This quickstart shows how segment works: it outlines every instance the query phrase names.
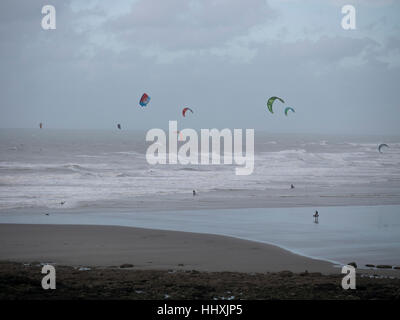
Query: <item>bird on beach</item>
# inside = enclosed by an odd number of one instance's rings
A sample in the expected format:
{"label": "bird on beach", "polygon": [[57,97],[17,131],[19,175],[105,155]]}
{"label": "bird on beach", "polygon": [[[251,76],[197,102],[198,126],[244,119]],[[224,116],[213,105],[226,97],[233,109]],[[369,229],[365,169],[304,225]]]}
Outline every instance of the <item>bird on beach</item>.
{"label": "bird on beach", "polygon": [[60,204],[63,205],[67,202],[65,201],[61,201]]}

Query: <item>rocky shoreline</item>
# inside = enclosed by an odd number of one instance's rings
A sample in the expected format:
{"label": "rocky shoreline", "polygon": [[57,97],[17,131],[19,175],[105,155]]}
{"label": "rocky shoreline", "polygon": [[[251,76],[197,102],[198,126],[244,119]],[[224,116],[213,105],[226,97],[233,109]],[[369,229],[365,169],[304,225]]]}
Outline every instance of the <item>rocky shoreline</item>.
{"label": "rocky shoreline", "polygon": [[185,271],[169,270],[165,271],[149,270],[135,270],[127,266],[114,268],[57,266],[57,285],[55,290],[44,290],[41,286],[42,275],[40,265],[9,262],[0,262],[0,300],[62,300],[66,299],[93,300],[101,299],[110,300],[120,299],[147,300],[190,300],[194,299],[207,300],[235,300],[239,299],[250,300],[292,299],[327,300],[359,300],[380,299],[387,300],[400,299],[400,279],[396,278],[363,274],[357,276],[356,290],[344,290],[341,286],[342,275],[326,275],[316,272],[307,272],[295,273],[286,271],[267,273],[213,272]]}

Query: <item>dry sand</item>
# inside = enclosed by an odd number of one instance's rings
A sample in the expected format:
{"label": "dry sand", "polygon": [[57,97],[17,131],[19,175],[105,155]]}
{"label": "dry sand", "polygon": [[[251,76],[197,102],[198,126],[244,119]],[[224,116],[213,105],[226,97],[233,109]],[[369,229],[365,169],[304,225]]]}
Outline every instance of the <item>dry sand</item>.
{"label": "dry sand", "polygon": [[28,262],[36,261],[71,266],[96,266],[100,267],[117,266],[124,264],[130,264],[134,265],[133,269],[150,270],[166,270],[170,269],[208,271],[265,272],[275,272],[285,270],[289,270],[293,272],[320,272],[326,274],[339,274],[340,270],[328,262],[312,259],[297,255],[275,246],[223,236],[181,232],[110,226],[56,225],[40,225],[0,224],[0,260],[5,261]]}

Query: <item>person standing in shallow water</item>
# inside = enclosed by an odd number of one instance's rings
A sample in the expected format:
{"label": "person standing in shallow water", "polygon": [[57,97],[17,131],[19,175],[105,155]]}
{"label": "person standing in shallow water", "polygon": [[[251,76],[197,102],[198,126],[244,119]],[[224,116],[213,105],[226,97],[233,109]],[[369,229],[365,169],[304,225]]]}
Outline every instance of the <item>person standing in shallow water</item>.
{"label": "person standing in shallow water", "polygon": [[313,222],[318,223],[318,219],[319,215],[318,211],[316,209],[314,216],[313,214],[314,220],[315,221]]}
{"label": "person standing in shallow water", "polygon": [[194,189],[193,191],[193,196],[195,196],[196,195],[196,191]]}

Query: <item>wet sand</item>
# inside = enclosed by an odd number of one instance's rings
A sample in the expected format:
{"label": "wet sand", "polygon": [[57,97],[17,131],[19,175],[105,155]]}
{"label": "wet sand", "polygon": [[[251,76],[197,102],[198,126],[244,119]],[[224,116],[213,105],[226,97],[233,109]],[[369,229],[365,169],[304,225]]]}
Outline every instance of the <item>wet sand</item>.
{"label": "wet sand", "polygon": [[123,264],[132,264],[134,269],[141,270],[192,270],[216,272],[224,271],[241,272],[275,272],[285,270],[296,272],[320,272],[326,274],[337,274],[341,271],[328,262],[309,258],[294,254],[275,246],[261,243],[222,236],[183,232],[155,230],[127,227],[104,226],[62,225],[42,225],[0,224],[0,260],[4,261],[29,262],[35,261],[70,266],[96,266],[100,267],[119,266]]}
{"label": "wet sand", "polygon": [[346,207],[334,206],[318,208],[320,213],[320,223],[315,224],[312,217],[314,207],[300,208],[275,208],[251,209],[164,211],[158,212],[141,212],[134,208],[129,210],[115,209],[34,209],[16,210],[0,213],[0,224],[84,225],[113,226],[129,227],[216,235],[232,237],[239,239],[274,245],[296,254],[320,260],[329,261],[335,264],[345,264],[355,261],[360,268],[365,268],[365,265],[383,265],[400,266],[400,229],[399,206],[372,206],[364,207],[352,206]]}

